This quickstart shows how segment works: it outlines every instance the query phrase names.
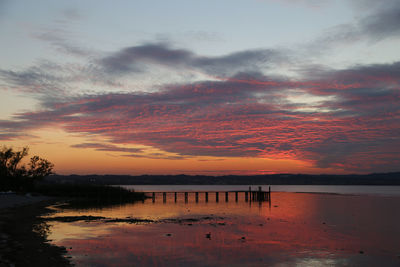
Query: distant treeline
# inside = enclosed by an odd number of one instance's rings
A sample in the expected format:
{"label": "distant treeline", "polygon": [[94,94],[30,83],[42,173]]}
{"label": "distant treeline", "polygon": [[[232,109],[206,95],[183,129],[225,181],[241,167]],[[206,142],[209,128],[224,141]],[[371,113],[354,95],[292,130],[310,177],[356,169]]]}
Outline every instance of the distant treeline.
{"label": "distant treeline", "polygon": [[139,176],[119,175],[52,175],[47,177],[45,181],[51,183],[75,183],[96,184],[119,185],[126,185],[130,184],[141,185],[240,185],[247,184],[286,185],[400,185],[400,172],[392,173],[376,173],[365,175],[318,175],[296,174],[280,174],[266,175],[244,176],[233,175],[221,176],[187,175],[143,175]]}

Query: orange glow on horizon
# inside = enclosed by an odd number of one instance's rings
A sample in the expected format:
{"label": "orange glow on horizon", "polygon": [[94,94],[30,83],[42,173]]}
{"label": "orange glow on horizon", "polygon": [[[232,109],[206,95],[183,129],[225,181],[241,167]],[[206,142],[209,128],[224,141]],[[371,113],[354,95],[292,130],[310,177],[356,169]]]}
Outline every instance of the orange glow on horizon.
{"label": "orange glow on horizon", "polygon": [[[69,134],[61,130],[46,129],[32,133],[36,136],[42,136],[39,138],[34,138],[15,141],[10,141],[4,142],[4,146],[10,146],[18,149],[28,145],[30,151],[28,156],[38,155],[49,160],[55,164],[55,173],[60,174],[118,174],[131,175],[154,174],[223,175],[235,174],[238,175],[249,175],[283,173],[338,173],[338,169],[327,169],[315,168],[310,162],[293,159],[286,155],[286,159],[279,159],[282,155],[271,156],[270,158],[232,157],[220,157],[188,156],[181,159],[155,158],[151,158],[151,153],[157,153],[166,156],[171,156],[171,154],[151,147],[129,145],[129,147],[136,148],[145,148],[144,152],[141,157],[127,157],[127,153],[110,151],[97,151],[91,148],[74,148],[70,145],[83,143],[89,139],[82,134]],[[102,138],[100,136],[96,138],[101,142]],[[90,136],[91,140],[96,137]]]}

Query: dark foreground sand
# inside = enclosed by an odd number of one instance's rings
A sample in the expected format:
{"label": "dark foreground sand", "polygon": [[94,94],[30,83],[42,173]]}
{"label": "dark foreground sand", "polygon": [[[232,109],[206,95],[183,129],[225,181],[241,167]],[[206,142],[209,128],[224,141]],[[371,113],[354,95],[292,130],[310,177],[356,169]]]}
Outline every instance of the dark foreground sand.
{"label": "dark foreground sand", "polygon": [[8,194],[1,194],[0,199],[0,267],[7,266],[70,266],[69,262],[64,256],[66,252],[66,248],[50,245],[47,241],[46,236],[48,229],[44,221],[39,217],[52,212],[46,207],[56,203],[59,199],[40,197],[21,196]]}

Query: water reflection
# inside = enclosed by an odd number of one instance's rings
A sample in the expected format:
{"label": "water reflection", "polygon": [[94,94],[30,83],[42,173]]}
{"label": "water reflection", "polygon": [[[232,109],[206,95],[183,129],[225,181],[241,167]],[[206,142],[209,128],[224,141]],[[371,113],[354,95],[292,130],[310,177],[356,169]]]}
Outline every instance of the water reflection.
{"label": "water reflection", "polygon": [[[52,231],[49,237],[55,244],[66,246],[75,264],[106,266],[188,266],[268,266],[272,265],[299,266],[324,266],[328,265],[351,266],[356,265],[373,266],[378,263],[388,266],[398,266],[400,260],[397,256],[400,252],[400,243],[399,216],[395,211],[400,203],[400,198],[283,193],[273,193],[271,202],[262,202],[246,201],[244,194],[239,193],[237,200],[234,192],[230,193],[227,200],[224,193],[220,193],[218,201],[215,193],[210,193],[207,201],[205,193],[189,193],[186,198],[184,192],[177,194],[176,202],[174,193],[166,194],[165,199],[162,193],[157,193],[155,199],[150,198],[144,202],[98,208],[65,209],[61,207],[53,217],[94,216],[105,218],[100,220],[49,221]],[[108,219],[121,219],[112,221]]]}

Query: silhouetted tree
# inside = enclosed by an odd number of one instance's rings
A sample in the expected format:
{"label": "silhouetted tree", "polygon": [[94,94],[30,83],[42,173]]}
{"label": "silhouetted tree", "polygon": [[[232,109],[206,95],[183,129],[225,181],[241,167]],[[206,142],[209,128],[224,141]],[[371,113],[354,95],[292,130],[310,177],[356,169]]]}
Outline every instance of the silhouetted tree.
{"label": "silhouetted tree", "polygon": [[29,148],[25,147],[20,151],[15,151],[11,148],[3,147],[0,150],[0,190],[26,190],[31,188],[35,182],[51,174],[54,166],[52,163],[45,159],[41,158],[37,156],[33,156],[27,166],[21,164],[22,159],[28,155]]}

